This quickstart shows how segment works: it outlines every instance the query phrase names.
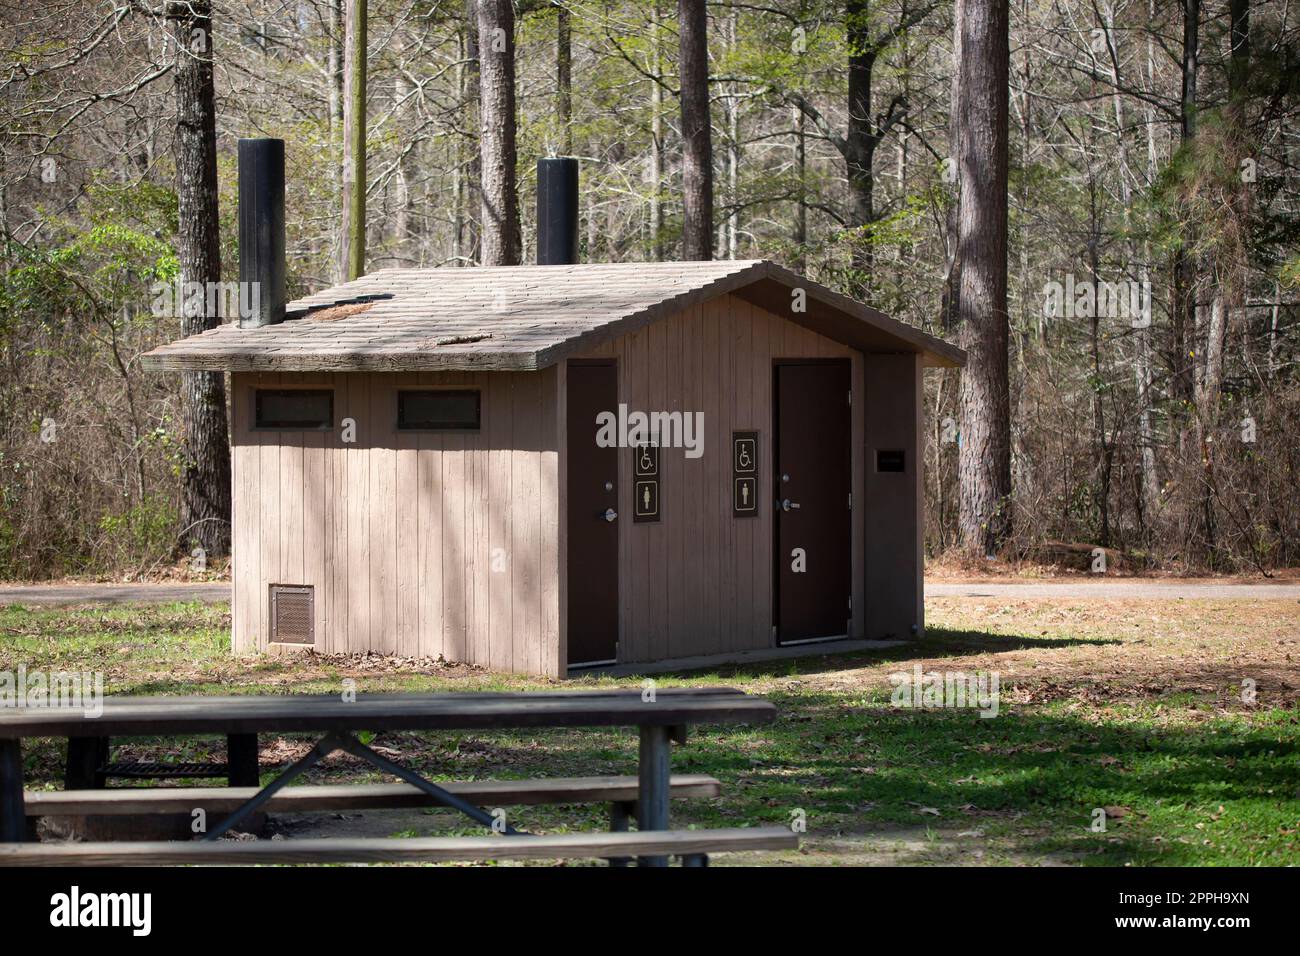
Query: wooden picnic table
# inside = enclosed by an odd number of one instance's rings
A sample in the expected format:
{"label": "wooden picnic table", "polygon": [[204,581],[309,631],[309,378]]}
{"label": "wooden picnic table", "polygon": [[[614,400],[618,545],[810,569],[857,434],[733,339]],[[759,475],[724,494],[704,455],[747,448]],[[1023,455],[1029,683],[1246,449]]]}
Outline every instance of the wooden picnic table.
{"label": "wooden picnic table", "polygon": [[52,707],[0,708],[0,842],[22,842],[25,832],[21,739],[31,737],[68,737],[70,751],[78,742],[128,736],[177,736],[219,733],[246,740],[260,733],[323,733],[310,753],[294,763],[204,837],[213,841],[254,813],[281,788],[335,750],[344,750],[419,788],[441,804],[460,811],[485,826],[500,826],[489,814],[379,754],[356,738],[360,731],[500,730],[551,727],[637,727],[639,732],[638,827],[642,830],[668,830],[671,741],[684,742],[688,726],[771,722],[777,715],[773,704],[728,687],[620,691],[397,694],[358,693],[353,701],[338,695],[299,695],[131,697],[104,698],[101,714],[89,718],[76,709]]}

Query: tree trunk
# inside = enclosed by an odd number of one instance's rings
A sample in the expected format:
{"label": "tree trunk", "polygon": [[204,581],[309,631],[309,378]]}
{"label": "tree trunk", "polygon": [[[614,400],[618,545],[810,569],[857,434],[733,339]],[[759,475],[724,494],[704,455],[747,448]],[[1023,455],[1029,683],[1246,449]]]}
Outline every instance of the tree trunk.
{"label": "tree trunk", "polygon": [[[208,309],[207,285],[221,279],[211,11],[209,0],[189,0],[170,6],[178,49],[174,78],[177,96],[177,142],[178,260],[181,289],[189,289],[188,283],[198,283],[205,293],[183,304],[181,322],[182,335],[193,335],[220,325],[221,315]],[[185,460],[182,478],[181,537],[178,546],[187,549],[196,541],[209,558],[227,555],[230,549],[231,469],[224,374],[212,372],[187,372],[182,374],[182,416]]]}
{"label": "tree trunk", "polygon": [[[422,255],[419,239],[419,215],[416,207],[415,186],[418,176],[421,145],[417,142],[404,147],[398,159],[394,177],[394,203],[392,261],[396,267],[417,266]],[[414,93],[414,87],[405,73],[399,71],[394,79],[394,118],[403,126],[408,125],[407,118],[415,114],[407,102]],[[410,45],[403,39],[397,46],[398,55],[404,57],[410,54]]]}
{"label": "tree trunk", "polygon": [[808,207],[806,194],[807,184],[807,152],[806,117],[804,111],[796,106],[793,110],[793,121],[795,136],[795,172],[797,195],[794,228],[792,238],[794,246],[794,268],[801,273],[806,270],[808,229]]}
{"label": "tree trunk", "polygon": [[653,78],[651,84],[651,130],[652,140],[649,160],[650,194],[649,212],[650,228],[650,258],[654,261],[664,261],[663,229],[664,225],[663,198],[663,176],[665,161],[662,73],[661,7],[656,0],[653,12],[654,18],[651,25]]}
{"label": "tree trunk", "polygon": [[343,119],[344,80],[343,61],[344,36],[345,32],[343,10],[345,0],[329,0],[330,32],[327,58],[329,119],[331,132],[337,135],[337,130],[341,128]]}
{"label": "tree trunk", "polygon": [[[728,83],[725,101],[725,114],[727,129],[726,154],[727,180],[727,202],[729,207],[725,224],[725,255],[728,260],[735,260],[739,250],[740,213],[739,208],[740,133],[739,126],[740,100],[738,86],[734,81]],[[726,25],[726,47],[729,55],[734,55],[737,48],[737,15],[734,7],[728,14]]]}
{"label": "tree trunk", "polygon": [[[462,58],[464,62],[462,78],[462,106],[464,113],[463,125],[466,130],[476,131],[478,127],[477,113],[480,93],[480,64],[476,5],[478,0],[465,0],[465,23],[462,33]],[[468,144],[468,158],[463,169],[464,208],[466,212],[463,237],[458,241],[462,257],[460,264],[471,264],[479,262],[481,249],[479,224],[475,214],[481,204],[481,162],[476,133],[473,142]]]}
{"label": "tree trunk", "polygon": [[[1140,473],[1140,518],[1144,524],[1149,524],[1159,510],[1159,481],[1156,462],[1153,427],[1153,376],[1151,352],[1151,326],[1139,324],[1133,330],[1134,352],[1134,374],[1138,407],[1138,430]],[[1120,92],[1121,78],[1115,62],[1121,59],[1118,53],[1119,39],[1115,31],[1114,0],[1105,9],[1105,23],[1110,42],[1116,45],[1116,56],[1110,65],[1113,89],[1112,108],[1115,116],[1117,155],[1120,171],[1130,168],[1127,124],[1123,96]],[[1131,261],[1140,262],[1139,279],[1144,290],[1150,287],[1149,244],[1140,247],[1135,239],[1129,239]],[[1132,232],[1132,190],[1128,176],[1120,175],[1119,180],[1125,233]],[[1148,179],[1154,183],[1154,118],[1150,116],[1147,130],[1149,157]]]}
{"label": "tree trunk", "polygon": [[[1212,276],[1214,290],[1210,305],[1202,365],[1196,378],[1196,443],[1202,466],[1200,479],[1202,536],[1207,556],[1213,564],[1218,549],[1216,505],[1216,445],[1224,371],[1224,353],[1232,318],[1245,305],[1247,260],[1245,233],[1249,218],[1249,187],[1237,177],[1228,186],[1227,205],[1233,221],[1232,228],[1222,231],[1216,246]],[[1247,93],[1249,50],[1249,0],[1230,0],[1230,54],[1228,66],[1228,100],[1224,115],[1229,129],[1227,164],[1235,171],[1239,168],[1240,159],[1250,155],[1245,113]]]}
{"label": "tree trunk", "polygon": [[679,56],[681,119],[683,146],[683,230],[682,257],[686,260],[710,260],[713,254],[713,184],[711,127],[708,86],[707,15],[704,0],[678,0],[680,39]]}
{"label": "tree trunk", "polygon": [[[1170,366],[1172,375],[1173,398],[1190,404],[1194,399],[1194,364],[1189,354],[1191,344],[1194,340],[1197,284],[1197,267],[1190,249],[1195,241],[1194,224],[1188,221],[1184,229],[1184,244],[1175,252],[1173,300],[1171,310]],[[1180,107],[1181,133],[1184,146],[1188,146],[1195,139],[1197,119],[1197,74],[1199,50],[1199,0],[1184,0],[1184,34]]]}
{"label": "tree trunk", "polygon": [[344,225],[342,274],[345,280],[353,280],[364,274],[366,255],[366,155],[367,17],[367,0],[347,0],[346,17],[345,58],[343,189]]}
{"label": "tree trunk", "polygon": [[567,156],[572,155],[573,150],[572,127],[572,101],[571,70],[572,56],[570,12],[566,6],[560,5],[557,11],[557,38],[556,51],[557,84],[556,107],[561,130],[561,154]]}
{"label": "tree trunk", "polygon": [[483,266],[516,265],[520,262],[520,229],[516,182],[515,44],[513,3],[509,0],[477,0],[477,16],[480,70],[480,141],[482,210],[481,241]]}
{"label": "tree trunk", "polygon": [[[329,29],[327,63],[327,90],[328,124],[331,147],[338,143],[343,133],[344,71],[344,6],[345,0],[329,0]],[[330,259],[337,276],[342,276],[344,216],[337,216],[330,225]],[[333,197],[337,198],[342,209],[342,163],[338,166],[330,165],[330,179]]]}
{"label": "tree trunk", "polygon": [[[1105,393],[1095,384],[1092,388],[1093,439],[1095,448],[1094,483],[1093,497],[1100,521],[1099,539],[1097,543],[1105,549],[1111,546],[1110,496],[1113,459],[1113,444],[1108,436],[1105,412]],[[1094,285],[1102,280],[1099,256],[1102,240],[1102,217],[1098,205],[1098,185],[1095,179],[1095,171],[1090,163],[1088,182],[1090,198],[1089,207],[1089,272]],[[1101,351],[1101,310],[1094,307],[1089,320],[1089,349],[1094,383],[1105,381]],[[1089,147],[1089,155],[1095,157],[1101,153],[1090,132],[1086,141]]]}
{"label": "tree trunk", "polygon": [[848,111],[845,144],[846,171],[851,197],[849,226],[857,231],[851,246],[851,266],[855,273],[854,284],[860,293],[865,293],[870,287],[874,256],[866,229],[874,221],[872,166],[878,138],[872,124],[872,76],[877,55],[869,36],[868,3],[864,0],[850,0],[846,9],[848,57]]}
{"label": "tree trunk", "polygon": [[969,358],[961,379],[960,522],[964,547],[975,554],[994,554],[1006,543],[1011,531],[1010,423],[1009,412],[1007,286],[1008,80],[1009,61],[1007,0],[960,0],[961,56],[956,65],[959,91],[959,150],[960,202],[958,255],[962,264],[959,294],[960,342]]}
{"label": "tree trunk", "polygon": [[953,68],[950,86],[949,155],[944,167],[945,178],[953,188],[954,195],[948,209],[946,221],[946,249],[945,280],[941,308],[941,325],[945,331],[952,331],[959,324],[959,309],[961,264],[959,256],[960,224],[960,178],[957,167],[959,161],[961,129],[963,124],[960,73],[957,67],[962,61],[962,33],[964,26],[964,5],[959,1],[954,3]]}

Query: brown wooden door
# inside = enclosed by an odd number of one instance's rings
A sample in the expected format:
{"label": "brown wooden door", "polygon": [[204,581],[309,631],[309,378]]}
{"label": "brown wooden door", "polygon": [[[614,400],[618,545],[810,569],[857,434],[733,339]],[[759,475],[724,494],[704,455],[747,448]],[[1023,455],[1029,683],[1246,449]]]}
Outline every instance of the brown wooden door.
{"label": "brown wooden door", "polygon": [[567,421],[568,661],[570,666],[613,661],[617,658],[618,624],[618,523],[625,519],[618,513],[618,449],[598,447],[596,417],[601,412],[617,413],[617,366],[612,362],[570,361],[567,370]]}
{"label": "brown wooden door", "polygon": [[775,369],[775,436],[773,485],[777,507],[775,559],[777,642],[786,643],[848,634],[851,614],[851,547],[850,366],[846,359],[827,362],[778,362]]}

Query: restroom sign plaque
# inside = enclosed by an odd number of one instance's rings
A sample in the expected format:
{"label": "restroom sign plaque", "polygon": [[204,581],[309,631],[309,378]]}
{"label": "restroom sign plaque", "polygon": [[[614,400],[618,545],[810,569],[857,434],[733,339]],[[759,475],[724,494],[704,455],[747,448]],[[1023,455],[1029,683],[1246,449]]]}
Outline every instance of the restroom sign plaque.
{"label": "restroom sign plaque", "polygon": [[733,516],[738,517],[755,517],[759,514],[758,501],[758,431],[746,431],[733,433],[732,449],[733,467],[732,484],[733,500]]}
{"label": "restroom sign plaque", "polygon": [[659,447],[652,445],[637,445],[633,447],[634,463],[634,499],[633,518],[634,522],[656,522],[660,520],[659,453]]}

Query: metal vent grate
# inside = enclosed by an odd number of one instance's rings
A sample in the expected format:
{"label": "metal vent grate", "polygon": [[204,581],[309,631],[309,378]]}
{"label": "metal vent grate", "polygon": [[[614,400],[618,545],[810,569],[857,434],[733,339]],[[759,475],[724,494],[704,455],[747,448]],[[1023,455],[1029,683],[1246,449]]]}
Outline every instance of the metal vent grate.
{"label": "metal vent grate", "polygon": [[314,644],[314,590],[313,586],[288,585],[271,585],[271,641],[277,643]]}

